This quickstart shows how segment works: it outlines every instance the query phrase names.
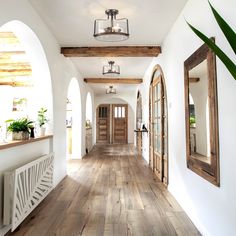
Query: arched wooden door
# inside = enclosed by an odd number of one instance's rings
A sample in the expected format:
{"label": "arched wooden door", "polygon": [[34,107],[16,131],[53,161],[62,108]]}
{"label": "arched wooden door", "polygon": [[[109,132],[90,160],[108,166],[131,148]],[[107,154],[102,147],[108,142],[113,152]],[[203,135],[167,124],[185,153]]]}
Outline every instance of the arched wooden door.
{"label": "arched wooden door", "polygon": [[164,78],[161,68],[158,66],[156,66],[153,73],[151,85],[150,86],[149,111],[150,134],[149,138],[150,144],[150,166],[159,179],[165,184],[168,185],[168,128],[167,105],[167,99]]}

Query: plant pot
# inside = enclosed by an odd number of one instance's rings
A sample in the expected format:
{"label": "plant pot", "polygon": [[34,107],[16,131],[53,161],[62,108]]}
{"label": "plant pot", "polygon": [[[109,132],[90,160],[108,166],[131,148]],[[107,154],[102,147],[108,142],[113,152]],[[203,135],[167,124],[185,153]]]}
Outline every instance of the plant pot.
{"label": "plant pot", "polygon": [[40,128],[39,132],[40,130],[39,135],[41,136],[45,136],[45,134],[46,128],[44,127],[40,127]]}
{"label": "plant pot", "polygon": [[22,131],[18,132],[13,132],[12,135],[12,140],[25,140],[29,139],[29,133],[25,131]]}

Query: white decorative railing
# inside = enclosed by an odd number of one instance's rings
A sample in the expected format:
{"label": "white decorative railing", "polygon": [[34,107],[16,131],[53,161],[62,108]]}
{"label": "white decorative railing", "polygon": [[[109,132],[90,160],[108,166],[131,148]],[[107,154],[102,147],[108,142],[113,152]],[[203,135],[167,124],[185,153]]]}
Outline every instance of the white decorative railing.
{"label": "white decorative railing", "polygon": [[53,186],[53,169],[54,157],[53,152],[49,154],[41,157],[21,167],[14,170],[15,171],[5,173],[4,178],[4,225],[12,224],[11,230],[14,231],[19,225],[37,206],[48,194],[52,190]]}

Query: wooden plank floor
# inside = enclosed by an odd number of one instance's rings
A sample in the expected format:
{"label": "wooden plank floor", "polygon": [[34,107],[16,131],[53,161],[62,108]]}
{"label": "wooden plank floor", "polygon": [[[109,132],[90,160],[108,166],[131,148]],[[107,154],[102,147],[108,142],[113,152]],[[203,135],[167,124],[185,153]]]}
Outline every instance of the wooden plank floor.
{"label": "wooden plank floor", "polygon": [[157,180],[148,166],[141,158],[135,158],[133,147],[128,145],[100,145],[95,147],[91,153],[82,160],[70,161],[68,164],[68,175],[51,193],[27,218],[16,232],[7,234],[18,236],[26,235],[31,236],[47,236],[51,235],[66,236],[75,236],[79,235],[88,236],[102,235],[109,236],[142,236],[151,235],[164,236],[181,235],[186,236],[201,235],[184,212],[164,186]]}

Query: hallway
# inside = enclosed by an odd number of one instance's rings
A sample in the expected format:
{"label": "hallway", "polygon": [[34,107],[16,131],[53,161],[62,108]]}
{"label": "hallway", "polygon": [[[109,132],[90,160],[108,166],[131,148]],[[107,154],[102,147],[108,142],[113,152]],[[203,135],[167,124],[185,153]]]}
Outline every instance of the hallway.
{"label": "hallway", "polygon": [[113,236],[138,235],[142,236],[149,235],[169,236],[174,235],[179,235],[188,236],[200,234],[184,212],[163,185],[162,183],[158,182],[146,163],[141,159],[137,159],[134,153],[133,145],[118,145],[100,146],[94,146],[93,151],[86,157],[82,160],[70,161],[68,165],[68,175],[30,215],[15,233],[7,235],[28,235],[33,236],[56,235],[66,236],[89,235],[89,236],[100,235]]}

